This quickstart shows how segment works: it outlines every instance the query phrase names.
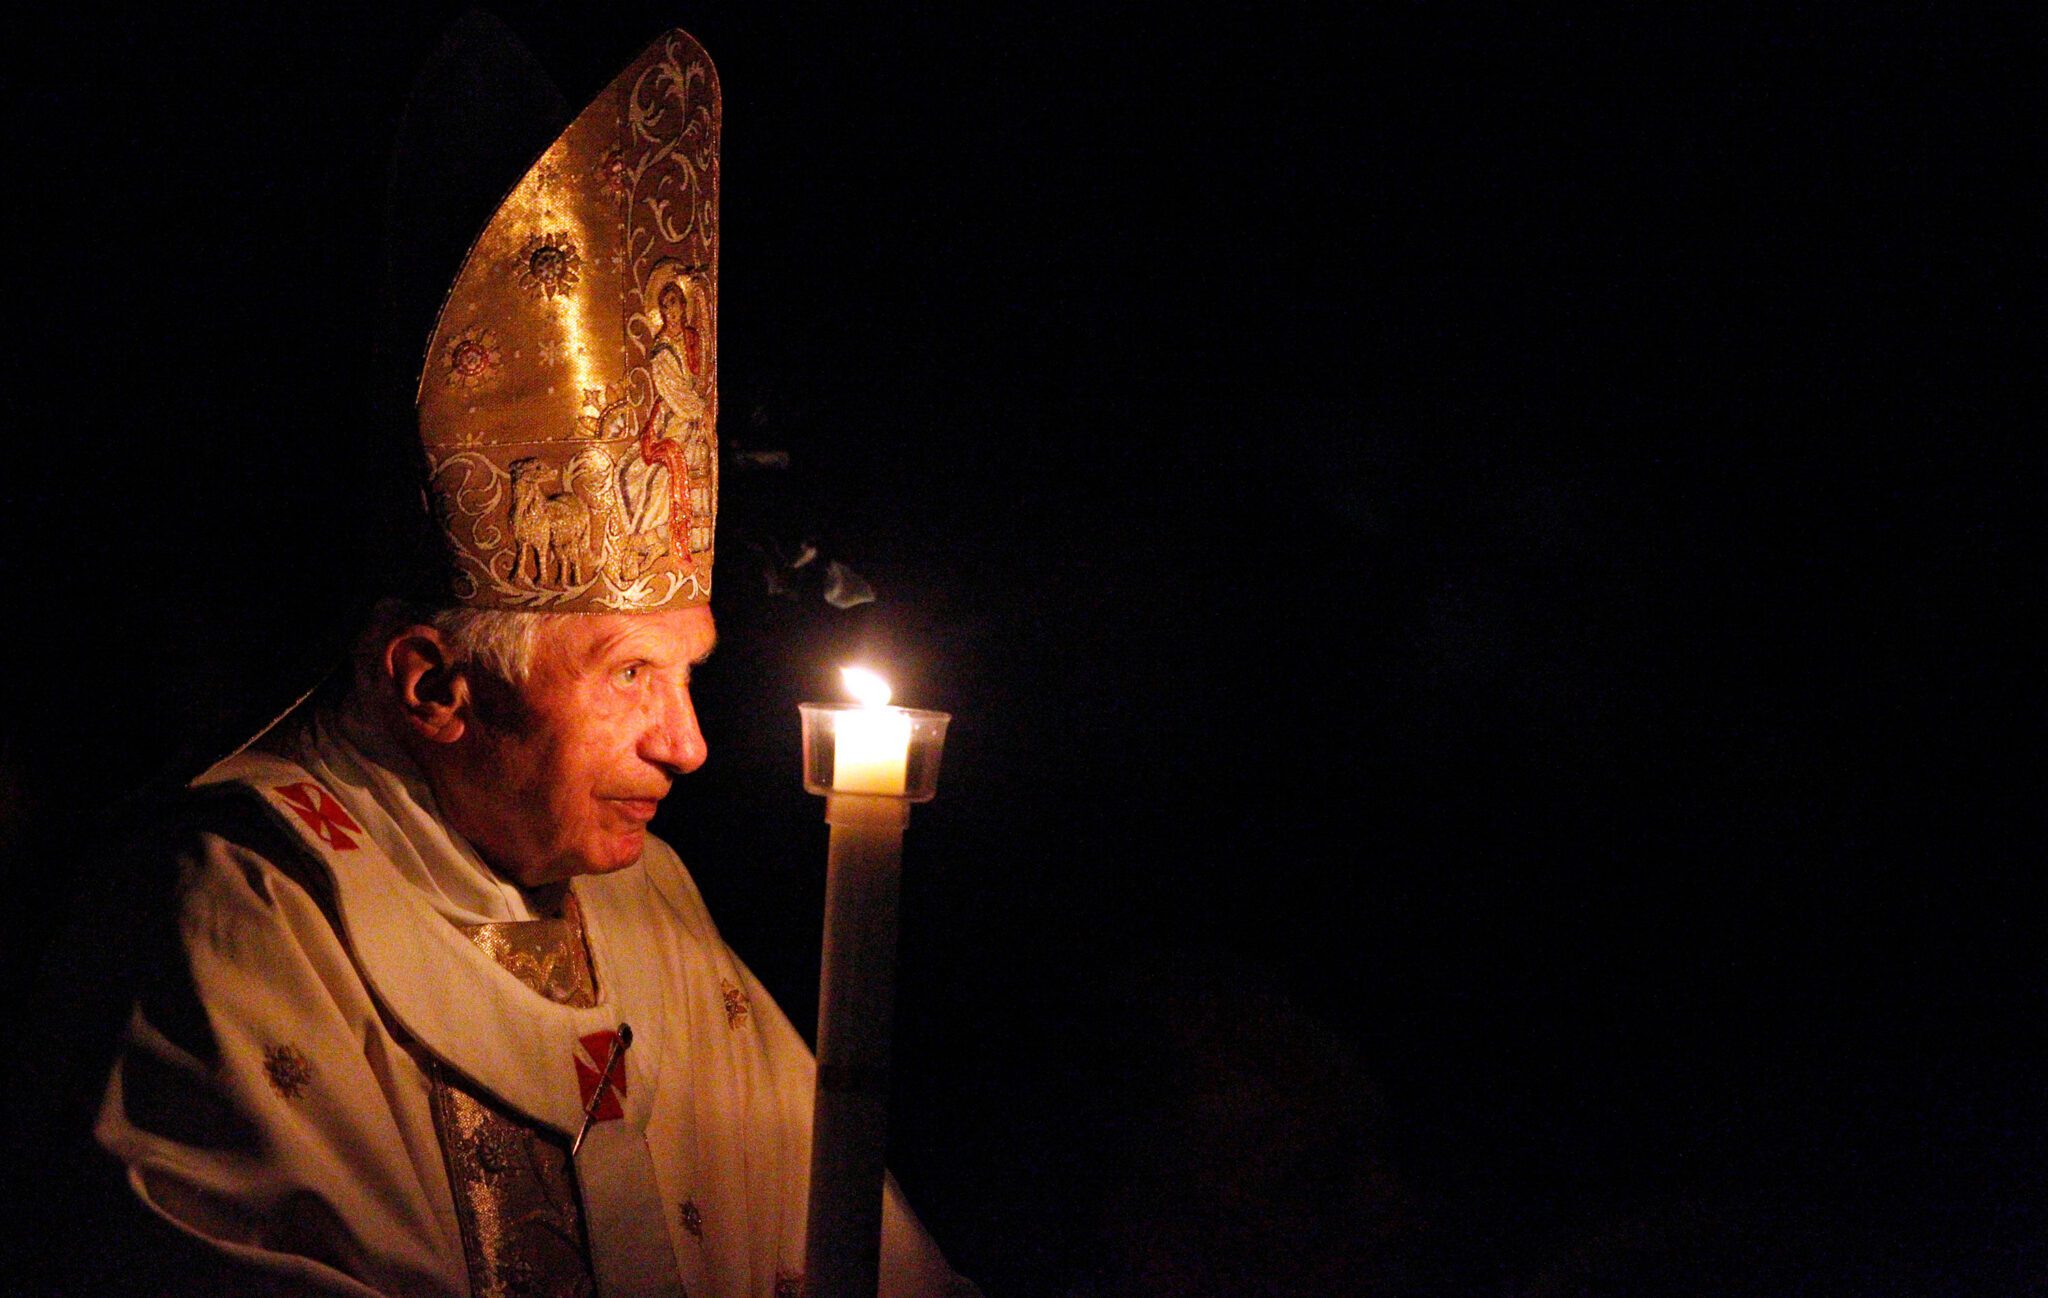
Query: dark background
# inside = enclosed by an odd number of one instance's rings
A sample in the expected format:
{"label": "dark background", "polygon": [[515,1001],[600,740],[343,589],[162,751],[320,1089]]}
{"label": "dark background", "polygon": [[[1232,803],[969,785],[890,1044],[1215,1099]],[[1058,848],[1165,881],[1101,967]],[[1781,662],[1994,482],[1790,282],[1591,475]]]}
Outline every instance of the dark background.
{"label": "dark background", "polygon": [[[2022,18],[1928,7],[1351,7],[895,6],[861,15],[637,3],[500,9],[578,104],[667,23],[688,26],[717,58],[725,87],[721,374],[726,449],[787,450],[787,472],[728,470],[719,551],[720,650],[698,687],[713,756],[661,815],[733,943],[809,1031],[825,858],[821,806],[797,786],[797,700],[836,696],[833,667],[863,656],[895,677],[900,700],[954,713],[940,800],[916,811],[908,847],[892,1162],[935,1235],[991,1295],[1412,1292],[1872,1294],[2048,1292],[2048,1104],[2038,809],[2040,557],[2021,529],[2040,501],[2042,184],[2022,106],[2044,50]],[[6,59],[5,606],[0,841],[8,851],[6,981],[20,988],[94,863],[90,833],[116,800],[283,706],[337,653],[361,602],[364,413],[386,151],[405,84],[453,11],[276,7],[233,18],[65,10],[15,38]],[[806,538],[874,583],[881,600],[844,613],[765,577]]]}

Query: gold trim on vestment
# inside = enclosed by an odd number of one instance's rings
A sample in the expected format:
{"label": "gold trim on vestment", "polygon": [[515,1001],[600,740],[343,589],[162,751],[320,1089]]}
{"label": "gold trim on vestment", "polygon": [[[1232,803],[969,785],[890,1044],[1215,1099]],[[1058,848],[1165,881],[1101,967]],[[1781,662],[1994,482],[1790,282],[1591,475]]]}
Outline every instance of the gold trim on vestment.
{"label": "gold trim on vestment", "polygon": [[[442,1064],[430,1064],[433,1117],[446,1162],[475,1298],[517,1298],[560,1295],[575,1298],[596,1293],[585,1226],[566,1139],[520,1119]],[[555,1003],[580,1007],[597,1004],[597,982],[574,892],[567,895],[562,918],[465,926],[462,931],[479,948],[531,990]]]}
{"label": "gold trim on vestment", "polygon": [[467,926],[464,931],[473,943],[528,987],[556,1003],[584,1009],[597,1003],[595,979],[573,893],[565,901],[563,918]]}

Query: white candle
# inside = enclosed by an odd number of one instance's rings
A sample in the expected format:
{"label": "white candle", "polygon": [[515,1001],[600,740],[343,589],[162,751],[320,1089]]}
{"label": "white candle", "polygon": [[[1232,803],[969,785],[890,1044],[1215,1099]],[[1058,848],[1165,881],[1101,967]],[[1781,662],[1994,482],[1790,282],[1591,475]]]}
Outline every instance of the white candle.
{"label": "white candle", "polygon": [[834,766],[832,786],[834,792],[900,796],[906,792],[907,758],[911,735],[911,718],[902,711],[886,707],[891,694],[888,684],[873,673],[859,668],[842,668],[843,679],[863,707],[834,714]]}
{"label": "white candle", "polygon": [[818,1298],[874,1298],[878,1287],[901,844],[908,817],[907,760],[912,734],[912,715],[888,705],[891,689],[881,678],[860,668],[843,668],[841,674],[860,707],[831,710],[834,761],[825,817],[831,826],[821,975],[806,1255],[809,1291]]}

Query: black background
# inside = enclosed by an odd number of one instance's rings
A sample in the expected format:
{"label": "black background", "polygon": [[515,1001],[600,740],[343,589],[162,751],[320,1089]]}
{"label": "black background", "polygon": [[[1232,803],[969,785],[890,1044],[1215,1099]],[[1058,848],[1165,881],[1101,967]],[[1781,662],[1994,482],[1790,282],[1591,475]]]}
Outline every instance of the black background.
{"label": "black background", "polygon": [[[2040,500],[2041,182],[2022,105],[2043,49],[2018,18],[1917,6],[1598,8],[902,6],[864,15],[633,4],[500,10],[578,104],[667,23],[688,26],[717,58],[726,92],[720,380],[727,448],[787,450],[787,473],[729,471],[720,525],[720,648],[698,687],[713,757],[661,814],[732,941],[809,1031],[825,846],[820,805],[797,787],[795,702],[836,695],[833,667],[862,656],[892,674],[901,700],[955,714],[940,799],[915,813],[908,852],[893,1165],[954,1261],[995,1295],[1357,1292],[2012,1293],[2048,1289],[2038,814],[2039,557],[2020,526]],[[309,684],[360,609],[362,432],[386,150],[405,85],[452,10],[275,8],[236,17],[65,11],[7,54],[5,597],[10,670],[0,740],[12,985],[21,986],[84,875],[105,808]],[[851,612],[768,591],[755,550],[807,539],[868,577],[882,599]]]}

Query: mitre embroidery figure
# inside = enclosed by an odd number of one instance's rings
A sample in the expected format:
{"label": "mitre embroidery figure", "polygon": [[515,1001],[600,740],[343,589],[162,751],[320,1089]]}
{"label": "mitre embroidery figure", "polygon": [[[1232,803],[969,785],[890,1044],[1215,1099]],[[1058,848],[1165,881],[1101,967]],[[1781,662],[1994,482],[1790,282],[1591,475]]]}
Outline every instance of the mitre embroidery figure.
{"label": "mitre embroidery figure", "polygon": [[704,331],[696,321],[705,293],[698,278],[689,272],[672,271],[662,278],[656,295],[659,332],[648,363],[656,395],[640,437],[641,454],[646,462],[666,467],[672,496],[670,530],[677,552],[686,558],[695,550],[693,492],[709,465],[708,441],[704,431],[711,416],[707,398],[709,383],[705,363]]}

